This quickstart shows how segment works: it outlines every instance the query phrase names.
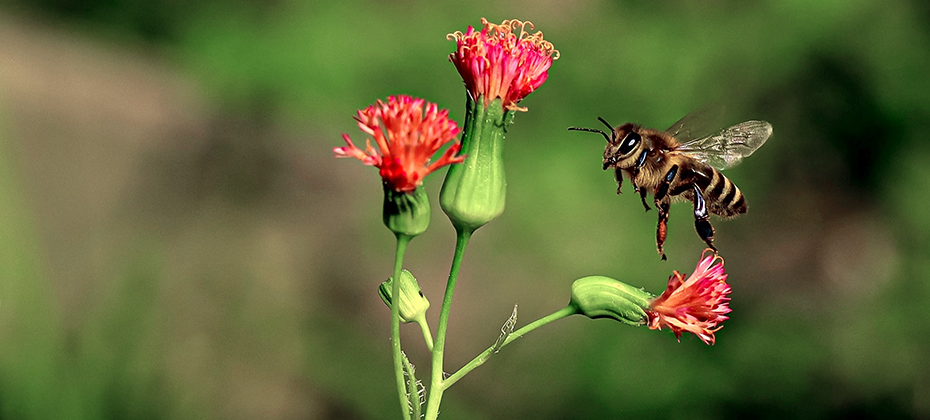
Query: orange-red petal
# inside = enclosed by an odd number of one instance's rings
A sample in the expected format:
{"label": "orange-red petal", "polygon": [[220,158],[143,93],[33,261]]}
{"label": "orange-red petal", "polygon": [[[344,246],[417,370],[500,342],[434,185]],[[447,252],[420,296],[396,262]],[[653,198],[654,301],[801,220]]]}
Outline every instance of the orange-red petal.
{"label": "orange-red petal", "polygon": [[725,271],[722,258],[707,250],[693,273],[685,281],[683,275],[676,271],[669,279],[668,286],[661,296],[652,301],[647,311],[649,328],[659,330],[668,327],[679,340],[683,332],[693,333],[705,343],[711,345],[715,342],[715,332],[722,328],[722,322],[729,318],[725,315],[731,311],[729,306],[731,287],[726,282],[727,275]]}
{"label": "orange-red petal", "polygon": [[373,138],[378,148],[371,147],[371,139],[366,139],[366,149],[363,151],[354,145],[347,134],[342,135],[348,146],[334,148],[334,157],[351,157],[361,160],[364,164],[377,167],[382,178],[393,190],[400,192],[412,192],[421,184],[424,177],[442,166],[463,161],[464,156],[454,156],[461,148],[457,142],[447,149],[438,160],[431,163],[431,158],[441,147],[455,138],[459,132],[458,123],[448,118],[448,110],[439,110],[438,106],[425,100],[404,95],[390,96],[386,104],[380,100],[365,109],[358,111],[355,118],[360,129]]}

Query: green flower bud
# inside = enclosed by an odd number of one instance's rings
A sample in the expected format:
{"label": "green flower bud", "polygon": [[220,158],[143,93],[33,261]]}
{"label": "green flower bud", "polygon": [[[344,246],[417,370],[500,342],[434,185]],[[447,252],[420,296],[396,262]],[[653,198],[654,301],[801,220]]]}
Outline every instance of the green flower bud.
{"label": "green flower bud", "polygon": [[644,290],[626,284],[614,279],[602,276],[589,276],[577,280],[572,284],[571,305],[577,308],[579,313],[592,318],[611,318],[627,324],[637,326],[646,324],[647,316],[644,309],[649,307],[649,303],[654,296]]}
{"label": "green flower bud", "polygon": [[422,187],[418,187],[412,192],[408,193],[396,191],[384,182],[383,222],[392,232],[413,237],[423,233],[428,227],[430,220],[430,206],[426,192]]}
{"label": "green flower bud", "polygon": [[[429,306],[429,301],[422,293],[414,276],[407,270],[402,270],[400,277],[400,293],[399,310],[401,322],[405,323],[414,322],[425,322],[425,314]],[[392,296],[393,276],[379,286],[379,294],[386,305],[390,308],[393,301]]]}
{"label": "green flower bud", "polygon": [[484,106],[484,98],[475,100],[469,96],[466,106],[467,110],[462,140],[462,152],[465,156],[465,161],[450,166],[443,184],[440,195],[440,206],[458,230],[473,231],[497,217],[503,212],[505,203],[506,184],[502,154],[506,128],[512,123],[513,112],[504,109],[499,98]]}

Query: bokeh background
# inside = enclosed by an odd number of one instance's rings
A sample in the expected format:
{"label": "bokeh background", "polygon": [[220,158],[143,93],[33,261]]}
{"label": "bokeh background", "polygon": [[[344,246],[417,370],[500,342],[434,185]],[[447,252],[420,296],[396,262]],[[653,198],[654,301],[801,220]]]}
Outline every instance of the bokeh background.
{"label": "bokeh background", "polygon": [[[508,202],[504,216],[478,231],[468,249],[453,308],[445,365],[451,372],[492,343],[516,303],[521,325],[565,306],[572,280],[589,274],[609,275],[660,293],[672,270],[691,272],[704,246],[694,233],[688,204],[673,207],[666,263],[654,251],[655,212],[644,213],[635,194],[616,195],[612,174],[601,170],[602,138],[565,130],[570,126],[598,127],[596,116],[664,128],[688,112],[712,103],[727,105],[726,123],[765,118],[776,128],[770,141],[742,165],[725,173],[747,194],[751,212],[735,220],[714,222],[734,291],[731,317],[712,348],[696,339],[575,316],[547,326],[514,343],[445,393],[441,415],[448,419],[689,418],[930,418],[930,148],[930,4],[921,0],[632,2],[583,1],[457,2],[355,2],[216,0],[200,3],[169,0],[2,0],[0,4],[0,419],[392,419],[398,416],[391,372],[388,313],[375,289],[391,270],[394,241],[380,221],[381,188],[375,169],[330,157],[343,132],[362,139],[350,116],[376,99],[402,93],[428,98],[463,122],[465,97],[460,78],[446,57],[454,46],[444,36],[480,20],[530,19],[561,52],[545,85],[526,99],[507,140]],[[436,204],[431,229],[412,243],[406,262],[435,306],[428,316],[434,326],[454,243],[453,230]],[[404,328],[405,348],[425,379],[429,363],[416,328]],[[442,174],[428,180],[425,186],[435,201]]]}

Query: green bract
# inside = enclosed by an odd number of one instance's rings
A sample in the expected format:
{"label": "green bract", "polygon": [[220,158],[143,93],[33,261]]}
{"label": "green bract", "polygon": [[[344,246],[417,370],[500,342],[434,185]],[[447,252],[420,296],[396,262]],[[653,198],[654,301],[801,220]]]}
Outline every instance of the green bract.
{"label": "green bract", "polygon": [[462,153],[466,155],[464,161],[450,166],[440,194],[440,206],[458,230],[473,231],[497,217],[503,212],[505,203],[506,183],[502,154],[506,129],[512,122],[513,112],[504,110],[499,99],[492,101],[486,108],[482,97],[475,100],[469,97],[466,105],[467,111],[462,139]]}
{"label": "green bract", "polygon": [[647,316],[643,308],[648,308],[650,301],[654,296],[644,290],[626,284],[614,279],[602,276],[589,276],[577,280],[572,284],[571,305],[577,308],[579,313],[592,318],[611,318],[630,325],[642,325],[646,323]]}
{"label": "green bract", "polygon": [[423,188],[419,187],[411,193],[407,193],[395,191],[385,182],[384,190],[383,221],[390,230],[396,234],[413,237],[422,233],[428,228],[430,220],[430,206],[427,195]]}

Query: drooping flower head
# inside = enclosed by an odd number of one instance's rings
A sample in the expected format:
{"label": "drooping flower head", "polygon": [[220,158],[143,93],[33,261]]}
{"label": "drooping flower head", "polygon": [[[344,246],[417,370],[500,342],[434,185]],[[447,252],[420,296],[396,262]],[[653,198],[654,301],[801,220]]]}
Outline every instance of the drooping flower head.
{"label": "drooping flower head", "polygon": [[682,274],[677,271],[669,278],[668,285],[663,294],[651,302],[650,307],[646,310],[649,328],[657,330],[668,327],[679,340],[683,332],[689,332],[694,334],[706,344],[712,345],[715,341],[714,333],[722,327],[721,323],[729,318],[725,314],[732,312],[728,306],[731,289],[727,282],[722,258],[706,249],[694,272],[684,282]]}
{"label": "drooping flower head", "polygon": [[445,144],[454,139],[459,132],[458,123],[448,118],[448,110],[439,110],[437,105],[418,98],[402,95],[388,97],[387,103],[380,101],[358,112],[355,118],[361,130],[374,138],[379,150],[374,149],[371,144],[371,139],[366,139],[366,147],[364,151],[354,145],[347,134],[342,135],[348,146],[333,148],[334,157],[351,157],[361,160],[364,164],[377,167],[384,182],[394,191],[408,193],[412,192],[420,185],[426,175],[445,165],[461,162],[465,156],[456,156],[462,146],[457,142],[449,147],[437,160],[429,162],[433,155]]}
{"label": "drooping flower head", "polygon": [[542,32],[531,33],[526,29],[533,30],[534,26],[530,21],[505,20],[499,25],[491,23],[482,17],[483,28],[478,33],[470,25],[464,34],[459,31],[448,35],[447,39],[456,41],[457,45],[456,51],[450,54],[450,61],[456,66],[472,98],[477,99],[483,96],[485,107],[497,98],[501,98],[503,107],[508,110],[526,110],[515,105],[521,100],[542,85],[548,75],[548,70],[554,60],[559,57],[559,53],[550,42],[544,40]]}

